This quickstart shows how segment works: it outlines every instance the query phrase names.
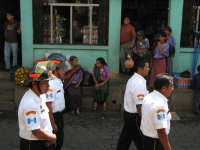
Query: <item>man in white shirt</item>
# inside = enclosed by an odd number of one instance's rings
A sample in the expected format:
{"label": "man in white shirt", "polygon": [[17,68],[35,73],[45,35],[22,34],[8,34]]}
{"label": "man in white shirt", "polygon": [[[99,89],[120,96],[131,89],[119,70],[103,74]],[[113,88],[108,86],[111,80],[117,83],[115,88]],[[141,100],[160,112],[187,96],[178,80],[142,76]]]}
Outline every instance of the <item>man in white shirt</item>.
{"label": "man in white shirt", "polygon": [[64,56],[55,54],[51,54],[49,57],[51,61],[57,62],[59,64],[57,64],[52,76],[53,79],[49,81],[49,90],[46,94],[45,96],[46,98],[46,102],[47,106],[49,109],[49,115],[54,133],[56,133],[57,139],[57,144],[55,150],[59,150],[61,149],[63,145],[64,135],[64,123],[63,112],[65,108],[65,102],[63,86],[62,78],[63,78],[65,74],[71,67],[68,63],[68,66],[65,61],[66,61]]}
{"label": "man in white shirt", "polygon": [[20,103],[18,111],[19,134],[20,138],[20,150],[49,150],[53,147],[50,145],[55,144],[56,146],[56,135],[52,133],[52,128],[50,120],[49,115],[48,116],[49,111],[45,103],[40,97],[40,95],[47,92],[49,87],[48,81],[49,79],[48,72],[38,73],[37,72],[34,67],[28,75],[27,82],[30,86],[31,87],[24,95]]}
{"label": "man in white shirt", "polygon": [[173,90],[173,78],[170,76],[165,74],[161,74],[156,77],[156,79],[154,83],[155,90],[144,98],[144,101],[142,107],[142,113],[141,130],[144,136],[143,139],[144,150],[172,150],[171,147],[170,143],[168,139],[168,135],[170,130],[170,125],[171,115],[169,111],[168,105],[168,101],[167,96],[168,98],[171,94]]}
{"label": "man in white shirt", "polygon": [[124,126],[118,142],[117,149],[118,150],[128,150],[132,141],[134,141],[135,145],[136,146],[138,150],[142,150],[142,135],[140,129],[141,108],[143,101],[144,96],[148,95],[148,91],[146,87],[146,81],[144,77],[148,75],[149,71],[149,65],[148,61],[144,59],[139,59],[135,64],[137,71],[128,81],[126,87],[126,89],[124,97]]}

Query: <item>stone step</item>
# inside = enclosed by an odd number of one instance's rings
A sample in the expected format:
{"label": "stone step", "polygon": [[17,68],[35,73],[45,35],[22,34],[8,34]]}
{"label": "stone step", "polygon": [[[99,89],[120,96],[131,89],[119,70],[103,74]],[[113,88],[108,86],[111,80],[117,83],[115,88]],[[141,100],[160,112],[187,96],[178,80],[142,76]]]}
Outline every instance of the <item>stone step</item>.
{"label": "stone step", "polygon": [[14,93],[10,95],[5,95],[5,94],[0,96],[0,102],[6,102],[6,101],[10,102],[14,102]]}
{"label": "stone step", "polygon": [[0,79],[10,79],[10,73],[5,71],[1,71],[0,69]]}
{"label": "stone step", "polygon": [[15,87],[15,83],[14,81],[10,81],[10,76],[9,72],[4,71],[0,71],[0,111],[11,111],[15,109],[16,107],[15,103],[14,102],[14,97]]}
{"label": "stone step", "polygon": [[12,111],[16,109],[16,105],[15,105],[14,101],[0,101],[0,111]]}
{"label": "stone step", "polygon": [[5,80],[0,79],[0,101],[13,101],[14,103],[14,91],[15,83],[5,79]]}
{"label": "stone step", "polygon": [[10,79],[0,79],[0,89],[7,89],[12,88],[13,90],[15,86],[15,82],[13,81],[8,80]]}

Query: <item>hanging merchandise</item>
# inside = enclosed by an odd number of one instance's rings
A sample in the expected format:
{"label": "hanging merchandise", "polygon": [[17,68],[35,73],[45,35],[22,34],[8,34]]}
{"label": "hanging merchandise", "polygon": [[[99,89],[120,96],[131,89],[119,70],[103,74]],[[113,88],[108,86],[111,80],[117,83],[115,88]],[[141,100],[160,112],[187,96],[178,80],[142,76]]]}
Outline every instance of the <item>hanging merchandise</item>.
{"label": "hanging merchandise", "polygon": [[194,52],[193,56],[192,71],[192,77],[194,77],[196,70],[198,62],[198,60],[200,53],[200,32],[199,31],[195,31],[194,34],[195,38],[194,45]]}
{"label": "hanging merchandise", "polygon": [[54,43],[61,44],[63,43],[63,40],[66,40],[66,28],[65,30],[66,24],[66,18],[65,18],[60,15],[56,13],[55,16],[56,16],[55,19],[55,23],[54,34],[55,32],[54,37]]}
{"label": "hanging merchandise", "polygon": [[41,16],[40,23],[41,27],[40,25],[41,29],[41,34],[40,32],[42,39],[41,38],[42,42],[43,43],[50,43],[50,31],[49,33],[50,29],[50,19],[49,15],[44,14],[44,15]]}
{"label": "hanging merchandise", "polygon": [[[88,9],[87,7],[74,7],[75,13],[74,11],[75,15],[82,16],[83,16],[87,13]],[[79,4],[84,3],[80,1],[82,0],[76,0],[75,3],[77,4]]]}
{"label": "hanging merchandise", "polygon": [[90,26],[88,25],[89,26],[85,26],[82,28],[83,38],[83,44],[95,44],[93,45],[98,44],[98,26],[93,25],[92,27],[91,40],[90,42]]}

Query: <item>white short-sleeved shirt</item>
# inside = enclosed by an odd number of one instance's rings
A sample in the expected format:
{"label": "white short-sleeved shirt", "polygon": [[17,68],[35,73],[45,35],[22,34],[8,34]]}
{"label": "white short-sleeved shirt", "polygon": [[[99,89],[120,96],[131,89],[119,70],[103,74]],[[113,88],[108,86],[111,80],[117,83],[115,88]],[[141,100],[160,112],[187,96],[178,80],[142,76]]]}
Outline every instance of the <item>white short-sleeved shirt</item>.
{"label": "white short-sleeved shirt", "polygon": [[136,105],[142,104],[143,103],[144,95],[145,97],[148,93],[148,91],[146,87],[146,80],[140,75],[136,73],[128,80],[126,87],[124,98],[124,108],[126,112],[133,113],[137,113],[137,110]]}
{"label": "white short-sleeved shirt", "polygon": [[45,94],[41,95],[42,99],[45,97],[47,103],[48,102],[52,102],[52,105],[53,113],[60,112],[62,112],[65,108],[65,100],[64,95],[63,84],[61,80],[55,76],[53,76],[53,79],[49,81],[49,91]]}
{"label": "white short-sleeved shirt", "polygon": [[159,138],[157,133],[157,129],[166,129],[166,133],[169,134],[170,129],[170,125],[171,115],[168,108],[168,99],[158,91],[154,90],[153,92],[147,95],[144,99],[142,107],[142,114],[141,129],[142,133],[146,136],[153,138]]}
{"label": "white short-sleeved shirt", "polygon": [[52,128],[49,116],[49,111],[44,100],[43,102],[40,97],[38,97],[30,88],[23,96],[18,109],[18,114],[19,132],[19,136],[24,139],[31,140],[42,140],[40,139],[39,139],[32,134],[32,131],[37,129],[41,129],[49,133],[52,133]]}

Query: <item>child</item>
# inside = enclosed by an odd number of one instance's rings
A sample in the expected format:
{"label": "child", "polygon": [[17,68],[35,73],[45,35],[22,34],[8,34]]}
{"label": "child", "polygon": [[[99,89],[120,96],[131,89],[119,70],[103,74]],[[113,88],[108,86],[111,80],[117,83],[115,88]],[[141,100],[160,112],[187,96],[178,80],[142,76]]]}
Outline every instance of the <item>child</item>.
{"label": "child", "polygon": [[129,47],[133,48],[133,53],[139,57],[146,57],[147,53],[148,55],[148,50],[150,47],[149,41],[147,38],[146,39],[143,31],[138,31],[137,33],[136,40],[135,38],[132,42],[132,45]]}
{"label": "child", "polygon": [[195,109],[196,113],[200,115],[200,64],[197,69],[198,71],[198,72],[194,77],[192,81],[192,87],[194,91],[194,98],[193,99],[195,103],[195,107],[197,107]]}
{"label": "child", "polygon": [[157,75],[161,73],[166,73],[166,57],[170,56],[169,55],[169,45],[166,41],[166,33],[164,32],[160,32],[158,36],[158,40],[156,44],[156,46],[154,50],[153,62],[152,67],[150,78],[150,87],[153,88],[154,84],[154,80]]}
{"label": "child", "polygon": [[169,50],[169,57],[167,57],[167,73],[171,75],[173,70],[173,58],[175,54],[175,44],[176,46],[175,40],[171,35],[172,30],[170,30],[172,29],[168,26],[164,28],[164,32],[166,33],[167,39],[166,37],[167,41],[166,42],[168,43],[170,47]]}

